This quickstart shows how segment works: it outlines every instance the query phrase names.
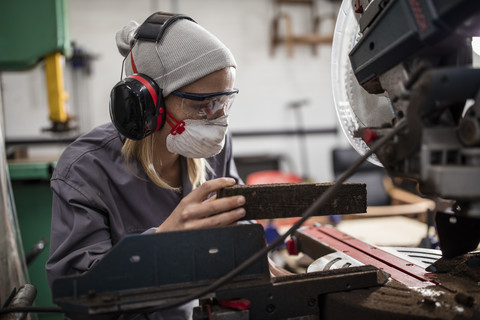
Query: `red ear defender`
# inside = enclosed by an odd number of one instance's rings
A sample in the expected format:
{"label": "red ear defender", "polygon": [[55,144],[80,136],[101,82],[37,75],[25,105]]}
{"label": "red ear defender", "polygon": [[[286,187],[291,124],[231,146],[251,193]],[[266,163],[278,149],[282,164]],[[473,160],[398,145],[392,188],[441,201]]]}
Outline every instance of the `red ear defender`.
{"label": "red ear defender", "polygon": [[[165,114],[165,108],[163,104],[162,94],[162,90],[157,86],[155,82],[148,77],[144,75],[135,74],[128,77],[128,78],[132,78],[136,80],[141,82],[147,89],[156,107],[155,108],[156,111],[155,114],[157,118],[156,122],[157,124],[154,131],[158,131],[163,125],[165,121],[164,112]],[[155,85],[155,87],[150,84],[152,81]],[[162,100],[162,103],[159,103],[159,100]]]}
{"label": "red ear defender", "polygon": [[154,80],[143,74],[134,74],[122,80],[115,85],[111,92],[110,99],[110,113],[111,119],[118,131],[126,137],[135,140],[140,140],[160,129],[164,125],[165,119],[165,109],[162,92]]}

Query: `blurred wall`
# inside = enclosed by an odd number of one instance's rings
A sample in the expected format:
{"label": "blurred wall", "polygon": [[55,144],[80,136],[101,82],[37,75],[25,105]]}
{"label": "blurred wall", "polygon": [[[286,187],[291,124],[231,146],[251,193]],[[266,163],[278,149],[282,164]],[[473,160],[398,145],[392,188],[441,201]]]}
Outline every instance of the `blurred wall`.
{"label": "blurred wall", "polygon": [[[109,120],[108,108],[110,88],[120,79],[122,59],[116,48],[114,37],[116,32],[131,19],[142,23],[150,13],[160,10],[185,13],[193,17],[196,21],[221,39],[231,50],[236,58],[238,66],[236,86],[241,90],[231,111],[231,132],[236,133],[267,130],[292,130],[298,128],[297,115],[301,115],[303,119],[303,129],[337,128],[337,121],[333,102],[330,75],[330,45],[320,45],[315,56],[308,46],[295,46],[293,57],[288,57],[285,46],[278,46],[273,57],[270,52],[270,26],[274,13],[272,0],[135,0],[70,0],[68,5],[71,39],[81,48],[93,56],[90,74],[80,73],[75,70],[66,70],[67,89],[71,95],[70,104],[73,112],[82,118],[81,133]],[[325,135],[315,134],[305,136],[287,135],[233,138],[235,155],[280,154],[290,159],[286,169],[320,182],[331,180],[330,151],[332,147],[347,144],[340,129],[338,133]],[[50,133],[39,133],[42,128],[48,126],[45,86],[42,65],[27,72],[11,72],[2,74],[2,81],[5,105],[7,137],[36,137]],[[309,13],[304,9],[292,8],[294,33],[306,32]],[[327,0],[318,0],[320,14],[336,14],[340,3]],[[306,101],[305,105],[296,111],[288,106],[295,101]],[[327,21],[320,26],[327,32],[332,32],[332,21]],[[306,144],[307,150],[302,149],[302,141]]]}

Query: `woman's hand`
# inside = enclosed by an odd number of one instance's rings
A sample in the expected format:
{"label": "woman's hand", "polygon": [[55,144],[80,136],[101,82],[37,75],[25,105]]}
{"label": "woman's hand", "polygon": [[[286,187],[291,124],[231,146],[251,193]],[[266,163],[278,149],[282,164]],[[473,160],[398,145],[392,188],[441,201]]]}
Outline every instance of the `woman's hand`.
{"label": "woman's hand", "polygon": [[225,187],[232,186],[237,182],[232,178],[218,178],[206,182],[182,199],[178,205],[168,218],[156,229],[156,232],[205,228],[230,225],[246,215],[245,209],[240,207],[245,204],[245,198],[242,196],[235,196],[218,199],[214,196],[209,199],[205,200],[208,195]]}

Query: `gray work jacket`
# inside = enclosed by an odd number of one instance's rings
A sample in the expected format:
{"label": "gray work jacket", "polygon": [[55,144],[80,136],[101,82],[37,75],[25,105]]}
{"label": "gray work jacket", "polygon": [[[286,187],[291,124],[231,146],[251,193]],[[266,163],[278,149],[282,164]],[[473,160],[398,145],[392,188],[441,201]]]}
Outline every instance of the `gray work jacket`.
{"label": "gray work jacket", "polygon": [[[83,273],[88,270],[98,261],[126,234],[142,233],[161,224],[177,206],[181,199],[191,191],[192,187],[188,177],[185,158],[181,158],[182,194],[158,187],[148,177],[139,163],[133,161],[128,168],[121,153],[124,137],[120,135],[111,123],[97,127],[68,146],[59,159],[51,179],[51,188],[53,192],[50,255],[46,265],[47,280],[50,286],[55,278],[63,275]],[[225,146],[221,153],[207,160],[210,164],[215,174],[209,174],[208,179],[227,176],[240,180],[232,158],[231,137],[227,135]],[[179,309],[180,313],[168,314],[165,318],[183,318]]]}

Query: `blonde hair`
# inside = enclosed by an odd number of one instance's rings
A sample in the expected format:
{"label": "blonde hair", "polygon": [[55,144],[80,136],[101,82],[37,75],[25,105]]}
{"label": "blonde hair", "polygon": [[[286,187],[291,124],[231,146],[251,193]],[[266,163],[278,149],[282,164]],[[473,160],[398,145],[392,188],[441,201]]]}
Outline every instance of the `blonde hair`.
{"label": "blonde hair", "polygon": [[[136,159],[142,166],[149,178],[157,185],[163,188],[171,190],[176,190],[179,188],[172,187],[159,175],[154,166],[153,146],[155,141],[155,134],[152,134],[143,139],[138,141],[127,139],[126,140],[122,149],[122,154],[126,160],[127,166],[131,169],[131,163],[132,159]],[[187,162],[187,168],[189,179],[194,189],[204,182],[206,181],[206,169],[212,170],[204,158],[198,159],[186,158]]]}

